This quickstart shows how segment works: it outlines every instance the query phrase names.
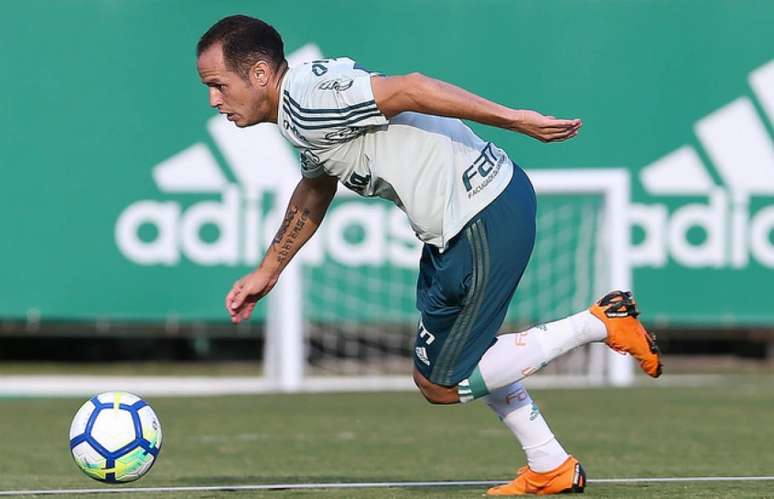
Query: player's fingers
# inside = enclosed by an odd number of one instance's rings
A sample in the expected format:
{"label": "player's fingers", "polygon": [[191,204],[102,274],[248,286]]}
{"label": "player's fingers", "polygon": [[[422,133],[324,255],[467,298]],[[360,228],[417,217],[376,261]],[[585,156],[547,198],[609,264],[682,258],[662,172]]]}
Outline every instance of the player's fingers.
{"label": "player's fingers", "polygon": [[570,133],[576,129],[571,127],[569,128],[559,128],[553,127],[551,128],[541,130],[541,133],[545,136],[553,136],[568,133]]}
{"label": "player's fingers", "polygon": [[228,297],[226,299],[225,307],[227,311],[233,322],[234,316],[236,315],[236,311],[235,310],[232,306],[234,298],[234,294],[230,293]]}
{"label": "player's fingers", "polygon": [[238,313],[236,313],[229,305],[228,313],[230,314],[230,318],[231,322],[235,324],[239,322],[238,319]]}
{"label": "player's fingers", "polygon": [[540,130],[540,135],[549,139],[558,136],[565,134],[571,133],[576,129],[572,128],[551,128],[547,129]]}
{"label": "player's fingers", "polygon": [[248,318],[251,316],[254,311],[256,307],[256,303],[250,303],[250,305],[248,308]]}
{"label": "player's fingers", "polygon": [[580,132],[581,126],[581,125],[574,127],[567,132],[570,134],[576,134]]}
{"label": "player's fingers", "polygon": [[573,133],[577,131],[581,128],[582,125],[583,124],[579,123],[575,125],[558,131],[558,132],[563,133]]}
{"label": "player's fingers", "polygon": [[231,302],[231,306],[232,310],[237,311],[242,305],[246,297],[247,293],[243,287],[233,298]]}
{"label": "player's fingers", "polygon": [[566,120],[554,119],[544,125],[547,128],[552,128],[565,129],[570,128],[581,125],[582,123],[580,119]]}
{"label": "player's fingers", "polygon": [[552,132],[547,132],[541,133],[538,137],[541,141],[546,142],[553,142],[569,134],[571,132],[563,131],[556,131]]}
{"label": "player's fingers", "polygon": [[554,134],[550,134],[556,138],[558,138],[565,137],[575,133],[577,133],[578,129],[576,128],[571,128],[569,129],[553,133]]}
{"label": "player's fingers", "polygon": [[581,125],[581,123],[560,124],[552,123],[544,127],[543,126],[543,131],[550,133],[552,132],[556,132],[568,130],[573,130],[579,128]]}
{"label": "player's fingers", "polygon": [[231,312],[232,316],[231,319],[233,323],[238,324],[250,317],[249,314],[245,315],[245,311],[249,304],[248,302],[243,302],[237,307],[232,309]]}
{"label": "player's fingers", "polygon": [[567,140],[574,137],[578,134],[578,130],[576,128],[575,130],[569,131],[565,133],[559,134],[557,134],[553,136],[549,140],[552,142],[559,142]]}
{"label": "player's fingers", "polygon": [[225,298],[225,302],[226,308],[230,310],[230,305],[236,295],[238,291],[237,292],[236,288],[232,288],[227,294]]}
{"label": "player's fingers", "polygon": [[244,320],[248,320],[250,317],[252,313],[255,308],[255,304],[251,303],[248,303],[242,310],[240,314],[241,319]]}
{"label": "player's fingers", "polygon": [[242,280],[239,280],[234,282],[231,289],[228,294],[228,295],[231,299],[242,289],[243,285],[241,281]]}
{"label": "player's fingers", "polygon": [[562,142],[571,139],[577,135],[577,133],[574,133],[568,136],[564,137],[563,137],[553,140],[553,142]]}

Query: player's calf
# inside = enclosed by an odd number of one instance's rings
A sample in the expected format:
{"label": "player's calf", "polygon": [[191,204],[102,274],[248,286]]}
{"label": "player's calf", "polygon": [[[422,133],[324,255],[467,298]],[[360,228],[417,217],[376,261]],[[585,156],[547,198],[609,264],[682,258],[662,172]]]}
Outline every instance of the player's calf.
{"label": "player's calf", "polygon": [[537,372],[554,359],[580,346],[591,342],[604,340],[607,334],[604,324],[588,311],[582,311],[566,318],[537,326],[523,332],[501,334],[482,356],[472,373],[457,386],[461,402],[467,402],[487,395],[494,390],[520,380]]}

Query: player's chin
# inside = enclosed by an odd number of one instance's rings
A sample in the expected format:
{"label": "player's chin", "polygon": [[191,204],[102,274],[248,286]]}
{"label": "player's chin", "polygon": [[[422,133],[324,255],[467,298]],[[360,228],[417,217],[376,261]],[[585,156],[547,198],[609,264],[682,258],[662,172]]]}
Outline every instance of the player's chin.
{"label": "player's chin", "polygon": [[258,121],[248,120],[246,119],[241,117],[239,117],[232,121],[238,128],[244,128],[252,126],[258,123],[256,122]]}

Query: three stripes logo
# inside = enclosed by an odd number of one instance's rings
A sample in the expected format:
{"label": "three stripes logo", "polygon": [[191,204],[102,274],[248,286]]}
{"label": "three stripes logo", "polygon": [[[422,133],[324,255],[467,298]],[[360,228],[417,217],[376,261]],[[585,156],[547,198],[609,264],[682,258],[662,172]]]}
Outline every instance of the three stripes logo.
{"label": "three stripes logo", "polygon": [[[765,267],[774,268],[774,202],[774,142],[756,106],[757,102],[770,123],[774,123],[774,59],[750,74],[748,80],[755,98],[740,97],[701,119],[695,125],[694,130],[702,151],[688,145],[683,146],[644,168],[639,176],[645,190],[654,197],[674,197],[695,196],[703,201],[683,205],[671,212],[667,203],[633,204],[630,209],[632,226],[641,229],[642,238],[633,244],[630,255],[633,265],[643,267],[664,267],[670,258],[682,266],[696,268],[746,268],[752,259]],[[703,152],[709,161],[705,162],[698,152]],[[714,167],[715,176],[711,175],[710,167]]]}

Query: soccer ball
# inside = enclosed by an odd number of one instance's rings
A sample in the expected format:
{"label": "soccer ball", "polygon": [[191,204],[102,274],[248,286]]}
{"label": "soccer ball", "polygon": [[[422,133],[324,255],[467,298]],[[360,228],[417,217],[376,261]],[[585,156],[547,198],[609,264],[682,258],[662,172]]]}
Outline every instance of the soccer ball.
{"label": "soccer ball", "polygon": [[162,445],[162,435],[160,423],[155,413],[147,403],[136,395],[124,392],[107,392],[95,396],[86,402],[77,412],[72,422],[70,430],[70,449],[75,462],[84,473],[95,480],[111,483],[135,481],[147,473],[157,458]]}

